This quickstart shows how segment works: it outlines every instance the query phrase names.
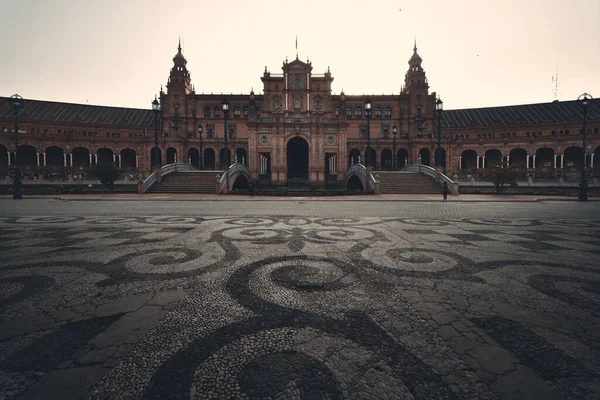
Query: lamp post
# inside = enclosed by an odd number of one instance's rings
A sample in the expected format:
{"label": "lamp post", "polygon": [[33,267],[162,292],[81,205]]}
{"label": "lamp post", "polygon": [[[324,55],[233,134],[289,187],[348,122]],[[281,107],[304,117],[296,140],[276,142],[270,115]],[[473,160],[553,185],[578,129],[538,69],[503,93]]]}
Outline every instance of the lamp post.
{"label": "lamp post", "polygon": [[580,178],[580,189],[578,199],[580,201],[588,201],[587,191],[586,170],[587,165],[586,148],[586,139],[587,109],[588,105],[594,98],[586,92],[578,97],[577,101],[583,109],[583,125],[582,134],[583,156],[583,163]]}
{"label": "lamp post", "polygon": [[202,146],[203,146],[202,138],[203,128],[201,124],[198,126],[199,140],[199,169],[202,170],[203,168],[203,150]]}
{"label": "lamp post", "polygon": [[364,104],[365,112],[367,120],[367,143],[365,157],[365,167],[369,166],[370,141],[370,123],[372,108],[372,103],[369,97],[367,97]]}
{"label": "lamp post", "polygon": [[437,130],[437,140],[436,163],[436,167],[442,167],[441,150],[441,117],[443,110],[443,102],[439,96],[436,102]]}
{"label": "lamp post", "polygon": [[229,167],[228,141],[227,120],[230,105],[226,98],[223,98],[222,103],[222,108],[224,119],[224,152],[223,157],[224,159],[225,169]]}
{"label": "lamp post", "polygon": [[395,123],[392,128],[393,138],[393,163],[392,168],[394,171],[397,170],[397,164],[396,145],[396,137],[398,130],[398,129]]}
{"label": "lamp post", "polygon": [[161,163],[161,158],[159,154],[159,150],[158,146],[159,142],[158,135],[158,118],[160,111],[160,105],[155,94],[155,98],[152,102],[152,110],[154,114],[154,126],[155,130],[154,135],[154,152],[153,163],[155,168],[159,168]]}
{"label": "lamp post", "polygon": [[[19,134],[18,115],[19,110],[24,104],[24,100],[19,94],[15,94],[9,98],[9,100],[14,110],[15,122],[14,128],[15,138],[15,154],[13,188],[13,199],[22,199],[21,177],[19,165],[19,155],[18,132]],[[10,157],[10,153],[8,156]]]}

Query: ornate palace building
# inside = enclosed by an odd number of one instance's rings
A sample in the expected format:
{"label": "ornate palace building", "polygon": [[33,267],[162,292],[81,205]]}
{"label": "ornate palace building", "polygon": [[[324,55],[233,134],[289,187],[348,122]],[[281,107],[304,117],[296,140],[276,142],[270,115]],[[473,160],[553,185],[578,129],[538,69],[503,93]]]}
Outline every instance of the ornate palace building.
{"label": "ornate palace building", "polygon": [[[285,184],[289,179],[308,180],[312,184],[342,182],[350,164],[366,161],[375,170],[399,169],[408,164],[434,165],[438,142],[436,123],[436,93],[432,92],[416,46],[409,62],[400,94],[370,96],[372,115],[368,121],[365,111],[366,96],[332,94],[331,86],[334,78],[329,70],[321,74],[314,73],[311,61],[284,61],[279,74],[264,70],[262,94],[233,94],[225,96],[230,108],[226,120],[223,110],[224,94],[200,94],[195,91],[185,57],[178,46],[165,90],[161,87],[159,100],[161,109],[157,121],[161,165],[177,162],[190,164],[201,169],[218,170],[236,160],[249,168],[253,179],[274,184]],[[582,149],[582,107],[575,101],[555,101],[549,103],[468,109],[444,110],[441,117],[441,163],[450,177],[481,174],[486,168],[500,164],[518,166],[521,172],[534,178],[567,177],[580,171],[586,154],[588,167],[593,170],[600,157],[600,101],[588,105],[587,145]],[[54,173],[65,174],[89,173],[91,167],[102,161],[112,161],[119,169],[148,175],[152,169],[151,151],[154,146],[155,115],[151,109],[140,109],[86,105],[27,99],[20,112],[19,157],[23,175]],[[14,160],[13,110],[6,97],[0,103],[0,176],[9,173]]]}

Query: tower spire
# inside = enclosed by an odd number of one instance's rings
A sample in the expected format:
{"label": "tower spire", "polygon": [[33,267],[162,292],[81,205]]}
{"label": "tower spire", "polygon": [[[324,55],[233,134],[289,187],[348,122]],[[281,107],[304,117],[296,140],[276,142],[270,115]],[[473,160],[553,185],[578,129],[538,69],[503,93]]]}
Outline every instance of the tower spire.
{"label": "tower spire", "polygon": [[295,44],[296,50],[296,59],[298,59],[298,36],[296,33],[296,40]]}
{"label": "tower spire", "polygon": [[413,50],[416,52],[417,51],[417,47],[416,36],[414,39],[414,46]]}
{"label": "tower spire", "polygon": [[182,48],[181,47],[181,38],[179,35],[178,47],[178,51],[181,52]]}

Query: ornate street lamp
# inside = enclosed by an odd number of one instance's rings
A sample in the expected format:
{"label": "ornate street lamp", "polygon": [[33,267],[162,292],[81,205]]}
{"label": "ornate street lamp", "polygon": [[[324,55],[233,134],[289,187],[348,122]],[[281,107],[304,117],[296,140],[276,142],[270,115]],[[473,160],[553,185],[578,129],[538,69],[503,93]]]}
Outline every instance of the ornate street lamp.
{"label": "ornate street lamp", "polygon": [[[15,154],[13,188],[13,199],[22,199],[21,177],[19,165],[19,155],[18,132],[19,134],[18,115],[19,110],[24,104],[24,100],[19,94],[15,94],[9,98],[9,100],[14,110],[15,122],[14,128],[15,138]],[[7,155],[10,157],[10,154]]]}
{"label": "ornate street lamp", "polygon": [[397,170],[397,164],[396,145],[396,137],[398,130],[397,125],[394,123],[392,130],[393,136],[393,164],[392,166],[393,170]]}
{"label": "ornate street lamp", "polygon": [[367,97],[366,101],[365,99],[364,107],[367,120],[367,142],[365,158],[365,167],[369,167],[369,163],[370,143],[370,122],[372,110],[372,103],[369,97]]}
{"label": "ornate street lamp", "polygon": [[441,117],[443,110],[443,102],[439,96],[436,102],[437,130],[437,140],[436,163],[436,167],[442,167],[441,140]]}
{"label": "ornate street lamp", "polygon": [[586,148],[586,140],[587,108],[589,104],[594,98],[586,92],[578,97],[577,101],[579,105],[583,108],[583,127],[582,131],[583,151],[583,163],[580,178],[580,189],[578,199],[580,201],[587,201],[588,199],[587,191],[586,170],[587,165]]}
{"label": "ornate street lamp", "polygon": [[161,164],[161,158],[159,154],[159,150],[158,146],[159,142],[158,135],[158,124],[159,120],[158,118],[160,111],[160,105],[155,94],[155,98],[152,102],[152,109],[154,116],[154,125],[155,129],[154,136],[154,148],[153,167],[159,168]]}
{"label": "ornate street lamp", "polygon": [[199,140],[199,169],[202,170],[203,168],[203,145],[202,138],[203,128],[201,124],[198,126]]}
{"label": "ornate street lamp", "polygon": [[226,170],[229,166],[228,141],[227,119],[229,111],[230,106],[229,103],[226,98],[223,98],[222,103],[222,108],[224,119],[224,152],[223,156],[224,160],[225,168]]}

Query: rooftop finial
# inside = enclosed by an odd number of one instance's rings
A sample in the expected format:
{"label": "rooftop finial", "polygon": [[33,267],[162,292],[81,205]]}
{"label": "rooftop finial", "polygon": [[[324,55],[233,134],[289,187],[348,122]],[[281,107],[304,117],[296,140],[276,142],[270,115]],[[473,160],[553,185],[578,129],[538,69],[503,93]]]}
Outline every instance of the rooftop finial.
{"label": "rooftop finial", "polygon": [[298,59],[298,36],[296,33],[296,39],[295,43],[296,51],[296,59]]}
{"label": "rooftop finial", "polygon": [[178,47],[178,51],[181,52],[182,48],[181,47],[181,38],[179,35]]}
{"label": "rooftop finial", "polygon": [[417,49],[417,45],[416,38],[415,36],[414,43],[414,47],[413,49],[416,53]]}

